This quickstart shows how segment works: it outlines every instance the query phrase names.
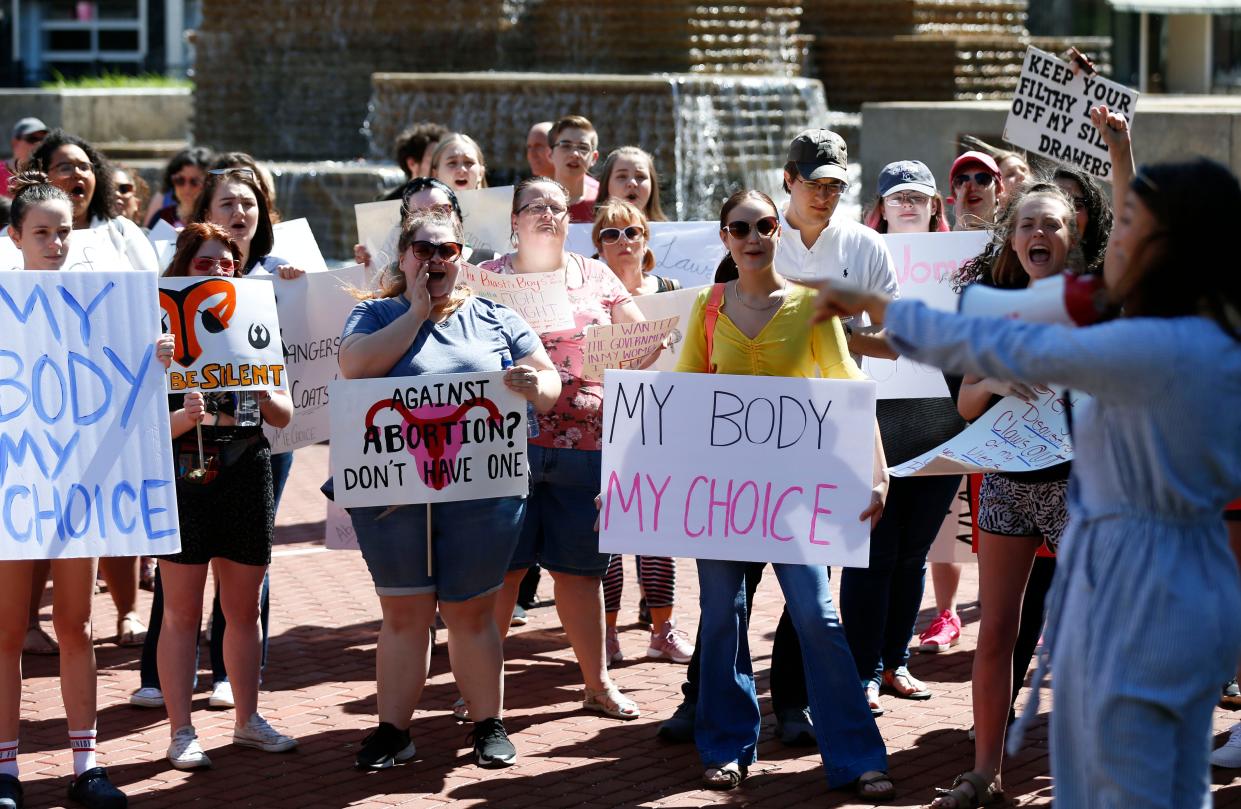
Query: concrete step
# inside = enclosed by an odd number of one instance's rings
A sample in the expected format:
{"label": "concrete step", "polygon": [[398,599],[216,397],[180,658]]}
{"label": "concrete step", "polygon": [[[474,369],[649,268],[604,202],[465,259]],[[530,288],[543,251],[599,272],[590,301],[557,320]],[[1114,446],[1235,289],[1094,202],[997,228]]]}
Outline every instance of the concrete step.
{"label": "concrete step", "polygon": [[183,140],[158,140],[154,141],[125,141],[95,142],[93,145],[105,154],[109,159],[120,162],[131,163],[144,159],[165,162],[179,151],[190,146],[190,142]]}

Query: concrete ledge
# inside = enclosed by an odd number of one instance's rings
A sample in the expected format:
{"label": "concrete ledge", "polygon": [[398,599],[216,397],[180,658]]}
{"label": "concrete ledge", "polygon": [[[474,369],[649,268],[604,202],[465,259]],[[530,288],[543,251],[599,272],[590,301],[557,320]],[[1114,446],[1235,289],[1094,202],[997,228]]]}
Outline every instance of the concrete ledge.
{"label": "concrete ledge", "polygon": [[[6,130],[18,119],[28,116],[37,116],[52,128],[61,127],[92,142],[167,141],[183,141],[189,137],[193,102],[192,90],[185,88],[150,88],[146,89],[71,89],[59,90],[37,89],[0,89],[0,129]],[[7,144],[7,135],[2,139]]]}

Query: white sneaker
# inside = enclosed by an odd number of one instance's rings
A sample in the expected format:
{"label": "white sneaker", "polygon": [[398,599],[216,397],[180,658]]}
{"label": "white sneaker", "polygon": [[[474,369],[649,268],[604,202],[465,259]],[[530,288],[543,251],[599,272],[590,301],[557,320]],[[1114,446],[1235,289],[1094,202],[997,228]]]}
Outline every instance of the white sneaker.
{"label": "white sneaker", "polygon": [[156,708],[164,707],[164,699],[160,689],[152,687],[141,687],[132,693],[128,699],[129,704],[139,707]]}
{"label": "white sneaker", "polygon": [[224,680],[213,684],[212,692],[209,698],[209,707],[214,708],[226,709],[235,707],[233,693],[230,681]]}
{"label": "white sneaker", "polygon": [[1210,756],[1210,763],[1214,766],[1227,769],[1234,769],[1241,768],[1241,723],[1237,723],[1231,728],[1229,738],[1225,745],[1213,751]]}
{"label": "white sneaker", "polygon": [[167,758],[174,768],[181,770],[203,769],[212,767],[211,761],[201,747],[197,739],[195,729],[189,724],[178,729],[174,734],[167,752]]}
{"label": "white sneaker", "polygon": [[255,748],[268,752],[283,752],[291,750],[298,746],[298,741],[294,738],[277,732],[260,714],[256,713],[249,718],[244,728],[234,730],[233,743],[239,745]]}

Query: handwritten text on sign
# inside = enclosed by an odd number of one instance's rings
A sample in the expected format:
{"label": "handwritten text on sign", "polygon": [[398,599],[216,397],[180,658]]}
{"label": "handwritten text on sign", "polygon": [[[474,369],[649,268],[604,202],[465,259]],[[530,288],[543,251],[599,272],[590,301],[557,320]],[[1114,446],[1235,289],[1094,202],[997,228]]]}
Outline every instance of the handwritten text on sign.
{"label": "handwritten text on sign", "polygon": [[655,321],[646,321],[587,327],[581,379],[598,381],[603,379],[603,371],[609,368],[620,369],[638,365],[657,349],[672,330],[677,326],[678,318],[674,317]]}
{"label": "handwritten text on sign", "polygon": [[864,566],[869,565],[869,526],[857,519],[869,504],[873,466],[875,387],[871,382],[610,370],[606,376],[600,550],[606,552],[749,561]]}
{"label": "handwritten text on sign", "polygon": [[336,502],[345,507],[455,501],[527,494],[526,441],[526,401],[505,387],[502,372],[445,375],[336,381],[330,384],[331,464]]}
{"label": "handwritten text on sign", "polygon": [[[655,275],[676,279],[686,288],[713,283],[717,267],[727,251],[720,237],[719,222],[703,221],[683,222],[649,222],[650,235],[648,246],[655,259],[655,265],[651,272]],[[568,251],[591,257],[596,253],[591,237],[593,224],[570,224],[566,247]]]}
{"label": "handwritten text on sign", "polygon": [[[1004,398],[961,433],[944,444],[889,470],[891,475],[901,477],[968,474],[987,472],[1029,472],[1072,460],[1073,453],[1065,411],[1068,407],[1065,391],[1034,385],[1038,399],[1032,403],[1010,396]],[[1076,405],[1087,397],[1074,391],[1071,402]]]}
{"label": "handwritten text on sign", "polygon": [[1122,115],[1132,127],[1138,92],[1102,77],[1086,75],[1084,71],[1074,74],[1069,64],[1050,54],[1032,46],[1027,51],[1003,136],[1006,141],[1065,164],[1078,167],[1101,179],[1111,180],[1112,168],[1106,145],[1090,120],[1089,111],[1092,106],[1105,105],[1111,110]]}
{"label": "handwritten text on sign", "polygon": [[162,330],[173,334],[176,341],[173,362],[168,372],[169,390],[269,390],[286,388],[277,313],[272,285],[268,280],[216,277],[160,277],[159,282],[159,303]]}
{"label": "handwritten text on sign", "polygon": [[20,559],[168,554],[180,550],[168,409],[160,365],[153,354],[157,330],[156,276],[129,272],[0,272],[0,515],[0,559]]}
{"label": "handwritten text on sign", "polygon": [[502,274],[462,264],[458,277],[460,282],[470,287],[475,294],[505,305],[514,310],[539,334],[572,329],[575,324],[564,272]]}

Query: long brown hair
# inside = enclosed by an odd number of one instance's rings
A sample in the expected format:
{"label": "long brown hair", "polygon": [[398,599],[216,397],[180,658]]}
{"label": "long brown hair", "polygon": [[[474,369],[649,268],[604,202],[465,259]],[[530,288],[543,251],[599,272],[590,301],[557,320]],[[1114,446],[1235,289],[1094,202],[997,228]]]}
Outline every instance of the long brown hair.
{"label": "long brown hair", "polygon": [[236,262],[232,276],[241,277],[243,273],[240,266],[241,254],[239,247],[226,230],[218,225],[206,222],[195,222],[186,226],[177,237],[175,253],[171,263],[164,275],[167,277],[190,276],[190,266],[201,246],[210,241],[217,241],[225,245]]}
{"label": "long brown hair", "polygon": [[208,173],[205,184],[191,217],[191,222],[205,223],[209,221],[210,209],[215,193],[224,183],[235,182],[244,185],[252,190],[256,198],[258,206],[258,220],[255,234],[251,241],[247,258],[247,270],[269,255],[274,245],[274,234],[270,203],[263,183],[254,169],[244,168],[230,168],[221,173]]}
{"label": "long brown hair", "polygon": [[624,158],[638,162],[645,161],[651,184],[651,194],[643,212],[647,220],[663,222],[668,220],[661,208],[658,178],[653,157],[643,149],[635,146],[622,146],[609,153],[604,163],[599,180],[599,192],[596,204],[596,210],[609,200],[608,186],[617,159]]}

